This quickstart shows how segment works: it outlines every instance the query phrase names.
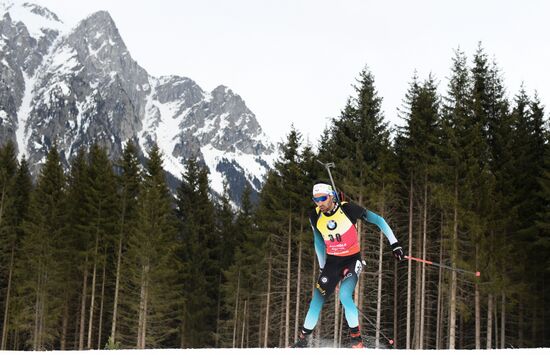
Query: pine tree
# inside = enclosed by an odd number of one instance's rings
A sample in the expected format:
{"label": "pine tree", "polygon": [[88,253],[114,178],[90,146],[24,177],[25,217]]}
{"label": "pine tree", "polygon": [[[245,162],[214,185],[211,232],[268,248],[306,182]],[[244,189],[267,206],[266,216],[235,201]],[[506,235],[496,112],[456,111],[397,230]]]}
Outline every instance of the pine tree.
{"label": "pine tree", "polygon": [[[475,167],[474,155],[472,153],[478,139],[476,126],[471,124],[473,120],[471,88],[472,84],[464,53],[457,50],[453,59],[452,71],[448,89],[448,93],[445,99],[442,127],[443,131],[444,152],[442,156],[446,163],[444,170],[443,180],[447,190],[447,199],[450,207],[443,211],[446,215],[444,220],[449,221],[447,232],[451,239],[450,248],[451,264],[454,268],[461,262],[459,246],[459,228],[463,222],[464,212],[472,201],[471,189],[472,183],[471,174]],[[457,346],[457,316],[459,308],[458,289],[458,275],[454,270],[451,274],[449,313],[449,348],[454,350]]]}
{"label": "pine tree", "polygon": [[[256,232],[252,207],[250,200],[251,190],[248,186],[243,192],[241,199],[242,203],[235,220],[233,229],[235,234],[236,241],[233,258],[230,264],[224,266],[223,270],[225,282],[221,288],[225,315],[221,328],[220,335],[222,345],[236,347],[261,346],[261,328],[265,327],[261,320],[262,316],[261,298],[262,283],[265,270],[262,270],[265,252],[263,248],[264,244],[264,239],[262,235]],[[251,334],[245,339],[254,338],[251,346],[241,341],[245,334]],[[251,332],[251,326],[243,332],[243,324],[255,324]],[[243,300],[247,300],[247,309],[245,309]]]}
{"label": "pine tree", "polygon": [[[440,132],[439,99],[436,90],[435,79],[430,75],[426,82],[420,83],[415,73],[406,97],[403,113],[406,125],[402,127],[396,140],[396,147],[400,160],[402,185],[408,187],[402,193],[409,196],[407,213],[409,225],[408,236],[409,250],[407,254],[417,254],[424,259],[428,259],[427,253],[433,252],[430,247],[436,245],[432,231],[437,232],[437,223],[429,222],[437,219],[432,216],[428,215],[428,210],[433,211],[437,197],[438,149]],[[427,313],[426,301],[431,297],[437,297],[426,289],[426,285],[429,280],[428,270],[424,264],[416,264],[416,290],[413,334],[411,334],[412,288],[413,265],[410,259],[408,265],[407,294],[407,303],[406,348],[424,348],[427,344],[429,330],[425,323],[431,315]],[[436,330],[436,345],[440,334]],[[412,249],[415,244],[417,249]]]}
{"label": "pine tree", "polygon": [[[241,225],[238,232],[244,236],[243,244],[238,247],[235,257],[235,262],[225,274],[228,281],[224,287],[225,300],[226,306],[231,315],[230,324],[232,332],[229,342],[230,346],[245,346],[244,339],[253,336],[251,343],[260,346],[274,345],[284,347],[292,341],[295,312],[294,298],[295,284],[291,281],[295,279],[296,254],[291,251],[296,249],[299,238],[301,211],[305,192],[302,188],[302,172],[299,164],[300,134],[292,127],[282,147],[282,154],[275,164],[275,169],[269,172],[260,196],[258,208],[254,214],[254,224],[257,228],[242,231],[242,225],[249,225],[246,209],[246,204],[237,219],[237,225]],[[252,319],[257,319],[260,327],[253,329],[245,326]],[[278,303],[281,307],[273,308]]]}
{"label": "pine tree", "polygon": [[[103,333],[103,325],[101,321],[103,317],[104,292],[97,294],[98,289],[105,290],[98,285],[106,283],[104,277],[100,278],[100,275],[106,275],[106,255],[111,253],[114,247],[118,209],[116,194],[116,182],[112,165],[108,158],[106,149],[94,143],[89,149],[86,195],[86,211],[88,216],[90,242],[88,252],[90,262],[91,280],[91,288],[90,303],[88,315],[87,338],[86,348],[90,349],[105,343],[101,337]],[[97,339],[93,329],[98,329]]]}
{"label": "pine tree", "polygon": [[[474,58],[474,65],[472,71],[472,125],[475,133],[474,140],[471,180],[476,182],[471,185],[473,195],[476,196],[469,207],[470,212],[467,216],[467,223],[471,241],[475,247],[474,255],[471,259],[471,267],[478,270],[490,255],[489,250],[491,246],[489,225],[491,224],[492,214],[491,195],[494,195],[494,178],[491,171],[489,136],[495,97],[495,92],[490,86],[494,86],[487,57],[480,43]],[[481,349],[481,283],[477,279],[474,286],[475,324],[475,349]]]}
{"label": "pine tree", "polygon": [[12,191],[14,181],[13,181],[18,169],[18,164],[16,156],[16,152],[14,144],[9,140],[6,145],[0,147],[0,226],[5,222],[6,211],[9,211],[13,202],[10,198]]}
{"label": "pine tree", "polygon": [[139,349],[161,346],[174,336],[176,330],[174,325],[178,316],[175,311],[179,308],[180,296],[182,291],[177,283],[178,261],[175,255],[176,241],[176,234],[174,214],[171,208],[172,198],[167,186],[161,153],[157,145],[153,145],[149,153],[143,185],[137,203],[139,222],[135,230],[131,231],[125,265],[133,288],[134,294],[125,294],[125,298],[133,298],[133,303],[126,299],[133,311],[135,323],[133,329],[135,347]]}
{"label": "pine tree", "polygon": [[[10,140],[6,145],[0,148],[0,235],[3,242],[0,248],[0,257],[10,254],[12,242],[15,236],[15,225],[16,211],[14,207],[15,202],[14,199],[15,180],[18,170],[18,164],[16,156],[16,148]],[[7,264],[6,260],[1,260],[3,265]],[[9,250],[1,250],[5,247]]]}
{"label": "pine tree", "polygon": [[389,147],[389,131],[381,110],[382,99],[376,90],[374,76],[366,67],[360,72],[355,89],[355,97],[349,99],[339,119],[334,119],[327,142],[320,146],[319,156],[323,159],[329,161],[338,161],[334,174],[341,178],[339,183],[344,191],[353,199],[361,203],[366,200],[368,191],[367,184],[377,185],[381,179],[377,174],[383,161],[382,156]]}
{"label": "pine tree", "polygon": [[195,158],[190,158],[186,163],[186,171],[182,178],[182,182],[178,189],[176,203],[180,229],[179,253],[183,262],[182,274],[183,279],[181,284],[185,285],[182,330],[180,337],[181,347],[209,347],[215,342],[213,336],[216,326],[217,311],[216,304],[219,295],[219,279],[220,267],[219,260],[220,250],[223,246],[217,237],[214,219],[214,207],[209,197],[208,172],[206,167],[201,167]]}
{"label": "pine tree", "polygon": [[502,279],[503,273],[501,267],[502,260],[509,254],[510,246],[508,239],[511,233],[511,222],[514,218],[513,207],[514,190],[513,181],[515,165],[513,157],[513,130],[512,117],[509,112],[509,104],[507,100],[501,72],[494,60],[489,69],[489,74],[487,80],[487,98],[489,105],[487,112],[487,124],[486,139],[488,144],[489,156],[488,164],[492,180],[488,182],[489,192],[487,199],[490,203],[488,214],[488,235],[480,246],[480,261],[479,268],[484,270],[482,278],[494,281],[483,286],[483,290],[487,295],[487,315],[486,348],[493,348],[493,328],[495,321],[492,319],[495,307],[494,297],[499,293],[502,286]]}
{"label": "pine tree", "polygon": [[17,285],[17,297],[21,305],[18,323],[22,327],[16,331],[30,334],[25,348],[36,350],[43,349],[52,349],[59,331],[59,321],[62,313],[63,297],[67,286],[63,283],[65,279],[61,261],[66,254],[67,242],[64,236],[65,214],[65,179],[57,149],[53,145],[46,158],[46,162],[37,180],[37,187],[32,195],[29,210],[29,218],[24,224],[24,237],[21,248],[21,256],[16,265],[15,281]]}
{"label": "pine tree", "polygon": [[[224,306],[223,299],[223,284],[227,282],[223,271],[227,271],[232,264],[234,260],[236,250],[241,237],[237,230],[233,211],[229,197],[228,185],[224,182],[224,190],[219,202],[216,207],[216,224],[219,243],[224,246],[218,249],[219,254],[218,258],[220,265],[218,276],[218,287],[217,310],[215,338],[215,347],[220,347],[220,341],[223,342],[226,330],[224,322],[229,316]],[[242,202],[249,205],[249,200]]]}
{"label": "pine tree", "polygon": [[[111,349],[119,347],[119,335],[120,331],[117,327],[119,318],[119,305],[126,289],[130,295],[132,286],[121,276],[126,275],[126,270],[123,270],[123,254],[125,259],[129,241],[129,236],[136,230],[138,221],[138,201],[142,176],[141,167],[138,160],[137,149],[135,145],[132,141],[128,141],[123,151],[122,157],[119,162],[119,166],[120,174],[117,179],[119,206],[120,211],[115,233],[115,246],[116,250],[115,269],[115,286],[113,298],[113,307],[110,336],[108,345]],[[132,317],[125,316],[125,320]],[[126,323],[124,320],[120,323]]]}
{"label": "pine tree", "polygon": [[[341,189],[355,202],[381,214],[392,224],[389,212],[392,208],[390,201],[395,187],[396,177],[393,172],[394,156],[389,140],[390,133],[381,108],[382,99],[376,90],[374,76],[366,67],[360,72],[355,89],[355,96],[349,99],[339,118],[333,120],[333,127],[329,130],[330,135],[320,148],[319,155],[323,161],[332,161],[336,163],[333,175],[338,182],[336,187]],[[381,232],[359,221],[358,228],[361,240],[362,257],[367,263],[367,269],[382,267],[384,262],[383,253],[384,244]],[[382,323],[382,300],[380,292],[384,286],[381,273],[379,277],[369,277],[369,273],[362,273],[357,287],[358,291],[365,289],[365,284],[373,283],[377,286],[371,287],[375,292],[368,294],[359,291],[355,298],[361,311],[366,303],[376,303],[377,307],[371,315],[366,312],[366,316]],[[336,343],[341,338],[341,332],[337,331],[333,336]],[[378,245],[380,248],[366,248],[368,245]],[[334,330],[340,329],[335,320]],[[380,333],[378,329],[376,335],[379,340]],[[339,312],[337,304],[335,313]]]}
{"label": "pine tree", "polygon": [[[65,262],[67,263],[68,270],[72,270],[76,275],[68,280],[71,286],[68,288],[68,292],[65,296],[63,317],[67,317],[71,314],[79,314],[79,323],[74,325],[78,332],[78,341],[73,347],[77,349],[84,349],[85,336],[86,332],[86,308],[88,297],[88,274],[89,258],[88,253],[90,242],[90,227],[88,211],[86,207],[87,203],[88,175],[87,153],[84,148],[81,148],[71,163],[71,168],[68,176],[67,197],[67,218],[66,231],[70,247],[71,254],[66,256]],[[61,348],[65,348],[67,333],[66,329],[62,334],[61,344]],[[76,308],[71,307],[75,307],[72,302],[76,303]]]}
{"label": "pine tree", "polygon": [[[509,273],[513,279],[514,292],[511,296],[518,300],[520,323],[527,319],[525,311],[535,315],[539,313],[538,307],[526,307],[526,305],[535,305],[542,304],[544,295],[538,295],[538,291],[543,287],[542,280],[545,274],[539,265],[544,264],[545,259],[541,254],[537,244],[541,236],[536,222],[538,213],[544,210],[544,202],[541,197],[541,186],[539,182],[544,173],[544,162],[546,133],[544,129],[544,110],[538,98],[530,99],[522,88],[516,97],[512,115],[514,122],[513,142],[514,146],[514,193],[512,201],[516,217],[511,222],[511,227],[514,238],[510,241],[513,249],[509,255],[518,261],[510,269]],[[524,346],[523,339],[517,339],[517,346]],[[510,311],[516,311],[513,307]]]}
{"label": "pine tree", "polygon": [[[408,196],[407,207],[403,206],[403,215],[407,214],[408,224],[407,232],[408,238],[406,249],[408,249],[407,255],[413,255],[413,242],[415,238],[413,237],[414,225],[414,220],[416,216],[414,199],[418,199],[414,188],[417,184],[414,172],[417,161],[407,159],[411,157],[411,150],[412,146],[416,145],[412,132],[414,132],[412,123],[413,111],[417,106],[420,88],[416,71],[405,98],[405,108],[402,113],[408,125],[400,129],[396,138],[395,149],[402,174],[403,184],[407,186],[403,188],[402,196]],[[412,260],[408,259],[407,278],[406,306],[405,337],[405,349],[410,349],[412,344],[412,334],[413,328],[411,324],[412,320],[412,313],[413,274],[412,269],[413,265]],[[399,330],[394,327],[394,332],[398,344],[402,344],[398,338]],[[439,346],[439,327],[436,333],[436,350]],[[418,312],[415,312],[415,322],[417,317]]]}
{"label": "pine tree", "polygon": [[544,112],[539,99],[536,96],[533,101],[528,97],[523,87],[515,98],[515,106],[512,113],[514,123],[514,137],[515,185],[518,189],[515,206],[518,214],[518,221],[515,222],[518,227],[518,232],[520,236],[527,238],[526,242],[532,242],[536,231],[534,221],[537,211],[540,211],[541,205],[538,195],[538,186],[537,179],[541,176],[543,164],[545,144],[544,129]]}
{"label": "pine tree", "polygon": [[19,174],[19,169],[16,157],[15,147],[11,141],[4,146],[0,148],[0,253],[0,294],[2,298],[2,319],[1,350],[6,350],[10,312],[10,298],[12,293],[13,283],[12,284],[15,253],[18,248],[18,231],[20,223],[18,213],[19,211],[17,203],[17,181]]}
{"label": "pine tree", "polygon": [[[539,182],[541,190],[540,194],[543,204],[541,209],[537,214],[537,227],[539,231],[539,238],[533,246],[537,253],[541,255],[549,255],[550,251],[550,148],[548,130],[545,148],[545,152],[543,170],[542,176],[539,178]],[[538,282],[545,282],[542,280],[548,280],[550,276],[550,261],[545,259],[541,264],[537,265],[539,278],[537,283],[539,284],[539,290],[542,290],[541,298],[540,302],[541,306],[534,310],[533,315],[537,320],[534,324],[547,324],[550,319],[550,312],[547,306],[550,301],[550,291],[546,285],[542,285]],[[547,347],[550,334],[548,329],[543,330],[540,335],[536,333],[535,329],[531,329],[532,335],[532,339],[535,340],[533,345],[540,344]],[[539,337],[544,340],[541,343],[537,337]]]}
{"label": "pine tree", "polygon": [[[17,336],[12,336],[9,340],[9,334],[17,334],[17,329],[20,329],[20,324],[16,321],[19,319],[17,299],[13,297],[14,295],[14,275],[16,258],[21,255],[21,242],[24,238],[23,224],[28,218],[30,199],[33,188],[31,177],[26,159],[23,157],[19,165],[15,178],[14,176],[12,214],[12,225],[14,229],[12,236],[15,236],[11,243],[2,244],[11,247],[9,259],[7,262],[7,279],[4,309],[4,317],[2,331],[2,345],[1,349],[17,349]],[[9,345],[11,340],[11,346]]]}
{"label": "pine tree", "polygon": [[300,158],[301,134],[292,127],[287,137],[287,142],[282,149],[282,159],[275,163],[275,169],[280,173],[281,195],[285,197],[281,204],[283,208],[278,213],[281,225],[278,235],[282,237],[286,240],[285,247],[280,250],[281,255],[285,255],[286,267],[285,265],[286,280],[285,284],[281,285],[284,295],[284,322],[283,326],[284,332],[280,345],[286,347],[290,345],[290,335],[292,291],[294,285],[290,284],[293,277],[292,273],[295,269],[292,265],[296,257],[295,253],[293,252],[295,244],[298,239],[298,234],[300,223],[300,214],[304,215],[302,208],[304,191],[301,184],[302,177],[300,169]]}

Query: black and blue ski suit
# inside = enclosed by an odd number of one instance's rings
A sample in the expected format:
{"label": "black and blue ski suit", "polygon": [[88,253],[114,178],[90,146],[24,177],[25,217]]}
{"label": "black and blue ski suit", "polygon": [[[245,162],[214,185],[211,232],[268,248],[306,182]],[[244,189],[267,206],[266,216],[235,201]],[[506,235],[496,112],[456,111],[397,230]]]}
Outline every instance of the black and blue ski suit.
{"label": "black and blue ski suit", "polygon": [[342,202],[336,204],[335,208],[329,213],[321,213],[318,207],[310,213],[310,221],[313,232],[315,249],[321,271],[303,326],[304,332],[310,333],[316,325],[325,300],[335,289],[338,283],[341,282],[339,294],[341,302],[344,308],[346,320],[350,328],[356,328],[359,324],[358,310],[353,300],[353,295],[362,267],[360,252],[359,236],[357,231],[356,224],[359,219],[377,225],[391,244],[398,243],[390,227],[382,217],[370,211],[351,202]]}

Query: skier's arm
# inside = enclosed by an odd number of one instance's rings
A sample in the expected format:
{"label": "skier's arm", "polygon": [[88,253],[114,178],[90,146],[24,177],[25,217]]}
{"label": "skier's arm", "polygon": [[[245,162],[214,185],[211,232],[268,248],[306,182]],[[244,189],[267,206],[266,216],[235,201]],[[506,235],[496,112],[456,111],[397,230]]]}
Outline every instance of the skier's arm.
{"label": "skier's arm", "polygon": [[397,240],[393,233],[393,232],[383,217],[380,216],[375,213],[365,209],[362,216],[363,220],[368,221],[366,222],[372,223],[378,226],[380,230],[384,233],[390,244],[391,245],[397,243]]}
{"label": "skier's arm", "polygon": [[319,230],[316,228],[312,226],[313,233],[314,239],[314,245],[318,260],[320,269],[323,269],[326,261],[326,247],[322,236]]}
{"label": "skier's arm", "polygon": [[393,255],[398,261],[402,261],[405,257],[402,248],[399,244],[391,229],[387,223],[384,218],[372,212],[365,209],[362,214],[362,218],[366,221],[377,225],[384,234],[388,240],[391,246]]}

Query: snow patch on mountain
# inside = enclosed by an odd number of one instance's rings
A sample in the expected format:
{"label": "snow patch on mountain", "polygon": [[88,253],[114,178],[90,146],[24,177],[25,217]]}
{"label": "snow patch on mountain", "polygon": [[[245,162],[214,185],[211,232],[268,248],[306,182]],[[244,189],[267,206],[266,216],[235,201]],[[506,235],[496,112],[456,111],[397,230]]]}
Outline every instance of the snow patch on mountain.
{"label": "snow patch on mountain", "polygon": [[275,159],[275,154],[262,156],[263,161],[257,155],[247,154],[237,150],[230,152],[224,151],[214,148],[210,143],[201,148],[201,152],[204,158],[204,160],[210,171],[210,177],[213,189],[219,192],[223,191],[223,182],[227,178],[220,166],[221,163],[230,163],[234,165],[236,170],[240,170],[250,185],[254,188],[259,190],[259,186],[260,180],[257,178],[263,178],[267,172],[269,166],[272,166]]}
{"label": "snow patch on mountain", "polygon": [[77,58],[78,58],[75,49],[68,46],[63,46],[60,48],[56,49],[56,54],[50,57],[48,66],[52,69],[49,70],[54,70],[57,76],[61,76],[72,73],[76,67],[81,65]]}
{"label": "snow patch on mountain", "polygon": [[27,74],[23,72],[24,81],[24,85],[25,89],[23,97],[22,102],[17,113],[18,123],[16,133],[16,137],[18,148],[18,158],[20,161],[27,151],[27,144],[29,137],[29,132],[27,129],[27,124],[28,118],[32,109],[33,89],[34,91],[35,81],[36,81],[35,76],[29,78]]}
{"label": "snow patch on mountain", "polygon": [[223,152],[220,151],[214,148],[209,144],[201,149],[201,153],[203,154],[204,160],[210,171],[209,177],[212,189],[216,191],[222,192],[225,179],[222,173],[216,170],[217,165],[223,157]]}
{"label": "snow patch on mountain", "polygon": [[[150,142],[155,141],[164,155],[164,168],[174,176],[180,178],[183,171],[182,163],[173,154],[174,149],[177,142],[175,140],[181,121],[176,114],[179,107],[179,102],[171,102],[161,103],[158,99],[156,89],[157,85],[153,85],[151,92],[147,98],[146,113],[142,131],[138,133],[139,142],[140,146],[145,147],[150,146]],[[149,80],[153,81],[156,79],[152,78]]]}
{"label": "snow patch on mountain", "polygon": [[68,30],[68,27],[58,18],[56,14],[45,8],[35,4],[25,2],[23,3],[18,3],[10,1],[0,3],[0,15],[2,16],[8,11],[13,21],[19,21],[25,24],[31,36],[37,40],[44,36],[46,30],[54,30],[60,32],[64,32]]}

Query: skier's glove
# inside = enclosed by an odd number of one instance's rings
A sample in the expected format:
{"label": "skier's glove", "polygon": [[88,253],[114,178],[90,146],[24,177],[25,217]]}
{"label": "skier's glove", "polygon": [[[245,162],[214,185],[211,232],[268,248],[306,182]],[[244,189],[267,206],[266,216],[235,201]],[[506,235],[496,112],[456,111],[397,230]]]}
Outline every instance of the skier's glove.
{"label": "skier's glove", "polygon": [[401,246],[399,246],[398,242],[394,242],[396,243],[391,244],[392,251],[395,258],[399,261],[403,261],[404,259],[404,255],[403,250]]}

